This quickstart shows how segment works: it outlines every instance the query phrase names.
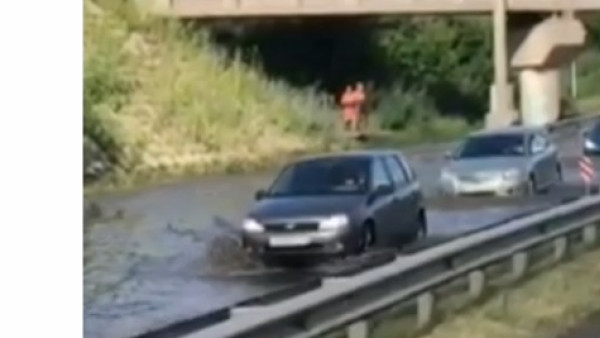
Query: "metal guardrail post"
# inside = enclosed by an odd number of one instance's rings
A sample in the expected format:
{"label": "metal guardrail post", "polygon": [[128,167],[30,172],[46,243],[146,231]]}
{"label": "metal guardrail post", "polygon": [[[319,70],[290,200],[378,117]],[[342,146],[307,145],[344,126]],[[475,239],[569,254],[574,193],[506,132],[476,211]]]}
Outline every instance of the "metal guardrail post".
{"label": "metal guardrail post", "polygon": [[518,252],[513,255],[512,260],[512,276],[514,280],[518,280],[522,278],[527,270],[528,264],[528,254],[525,252]]}
{"label": "metal guardrail post", "polygon": [[597,241],[598,237],[598,225],[596,224],[592,224],[588,226],[586,226],[583,230],[583,241],[586,246],[590,247],[595,245]]}
{"label": "metal guardrail post", "polygon": [[556,238],[553,243],[554,245],[554,258],[555,262],[557,262],[561,261],[566,257],[568,249],[568,241],[566,236],[563,236]]}
{"label": "metal guardrail post", "polygon": [[422,329],[430,325],[433,321],[435,305],[435,295],[431,292],[427,292],[420,295],[417,300],[417,328]]}
{"label": "metal guardrail post", "polygon": [[469,294],[472,299],[476,299],[480,298],[483,294],[485,288],[486,280],[485,274],[483,270],[477,270],[471,272],[468,277],[469,283]]}
{"label": "metal guardrail post", "polygon": [[356,322],[352,324],[347,327],[347,338],[368,338],[369,334],[369,326],[367,321],[363,320],[363,321]]}

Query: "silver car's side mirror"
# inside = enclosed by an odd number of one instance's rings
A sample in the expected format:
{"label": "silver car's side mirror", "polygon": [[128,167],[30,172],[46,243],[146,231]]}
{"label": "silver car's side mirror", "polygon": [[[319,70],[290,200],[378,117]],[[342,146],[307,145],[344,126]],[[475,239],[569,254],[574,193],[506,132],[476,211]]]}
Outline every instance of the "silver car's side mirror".
{"label": "silver car's side mirror", "polygon": [[449,160],[453,158],[453,155],[451,151],[446,151],[443,156],[444,159]]}
{"label": "silver car's side mirror", "polygon": [[581,134],[583,138],[588,138],[589,134],[589,130],[583,130]]}

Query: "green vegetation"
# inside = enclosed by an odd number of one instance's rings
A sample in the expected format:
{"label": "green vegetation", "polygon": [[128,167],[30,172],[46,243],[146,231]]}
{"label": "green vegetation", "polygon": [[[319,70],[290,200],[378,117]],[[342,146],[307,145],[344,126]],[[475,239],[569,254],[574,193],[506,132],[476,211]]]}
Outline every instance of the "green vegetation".
{"label": "green vegetation", "polygon": [[576,100],[579,104],[580,109],[584,111],[600,111],[600,57],[599,53],[600,47],[600,15],[596,15],[588,20],[590,24],[588,28],[590,44],[590,48],[586,51],[578,58],[576,63],[577,93]]}
{"label": "green vegetation", "polygon": [[241,33],[234,30],[220,29],[215,32],[214,41],[228,48],[232,52],[241,48],[246,60],[258,63],[270,77],[281,78],[298,87],[316,85],[318,89],[336,96],[340,95],[346,85],[359,81],[371,84],[372,107],[380,118],[380,126],[387,129],[400,130],[416,124],[421,125],[444,116],[456,117],[469,123],[480,120],[487,110],[488,89],[492,73],[490,38],[491,28],[488,18],[427,16],[423,17],[404,17],[383,20],[362,21],[356,18],[313,19],[302,22],[284,22],[251,26]]}
{"label": "green vegetation", "polygon": [[113,178],[132,178],[167,172],[176,176],[188,172],[203,173],[239,165],[249,166],[290,153],[320,149],[329,144],[328,135],[324,130],[332,113],[323,98],[315,93],[294,91],[280,82],[267,81],[256,71],[240,62],[222,57],[208,43],[204,32],[193,33],[176,23],[154,21],[137,13],[125,2],[116,1],[119,5],[103,1],[102,9],[90,2],[85,2],[85,45],[84,146],[88,164],[92,161],[102,160],[114,170]]}
{"label": "green vegetation", "polygon": [[[578,59],[576,64],[577,80],[577,100],[579,103],[580,109],[588,111],[600,111],[600,59],[596,51],[591,50],[582,54]],[[597,45],[600,46],[600,41]]]}
{"label": "green vegetation", "polygon": [[[398,144],[438,142],[453,138],[479,125],[487,109],[488,88],[491,78],[491,29],[488,17],[410,17],[365,21],[354,18],[324,18],[301,22],[246,23],[241,30],[161,20],[144,16],[132,7],[135,2],[115,0],[85,0],[84,112],[84,164],[87,184],[123,186],[158,179],[215,172],[244,170],[272,165],[298,153],[361,146],[344,138],[337,130],[338,109],[334,101],[348,83],[363,81],[370,85],[370,110],[375,112],[372,128],[394,133],[373,144]],[[595,85],[600,77],[598,52],[590,50],[579,63],[579,97],[586,109],[600,103]],[[595,46],[599,46],[600,27],[594,27]]]}

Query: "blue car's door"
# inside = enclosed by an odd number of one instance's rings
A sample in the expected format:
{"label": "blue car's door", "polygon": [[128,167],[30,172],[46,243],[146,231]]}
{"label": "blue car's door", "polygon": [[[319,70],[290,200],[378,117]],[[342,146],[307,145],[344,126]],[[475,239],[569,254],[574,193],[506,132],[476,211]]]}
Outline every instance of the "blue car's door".
{"label": "blue car's door", "polygon": [[383,239],[395,234],[393,228],[389,225],[394,223],[395,217],[394,207],[395,191],[393,182],[385,165],[382,157],[374,157],[371,162],[370,177],[370,189],[373,193],[378,190],[384,192],[373,195],[369,202],[368,208],[371,215],[375,222],[376,232],[378,238]]}
{"label": "blue car's door", "polygon": [[386,157],[386,162],[393,178],[395,186],[395,194],[393,215],[394,219],[394,225],[399,235],[405,238],[410,238],[415,236],[419,230],[419,224],[418,219],[422,201],[420,186],[412,174],[409,167],[399,155],[390,155]]}

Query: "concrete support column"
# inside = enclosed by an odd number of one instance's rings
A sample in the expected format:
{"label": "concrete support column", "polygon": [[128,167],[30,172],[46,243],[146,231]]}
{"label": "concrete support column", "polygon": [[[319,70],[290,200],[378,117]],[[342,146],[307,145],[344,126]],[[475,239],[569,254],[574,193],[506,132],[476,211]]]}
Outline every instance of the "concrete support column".
{"label": "concrete support column", "polygon": [[549,69],[524,69],[519,72],[520,102],[521,120],[523,125],[539,126],[554,122],[558,120],[560,112],[560,74],[557,68]]}
{"label": "concrete support column", "polygon": [[485,121],[487,129],[494,128],[501,128],[510,125],[514,119],[514,110],[511,92],[511,87],[508,80],[508,73],[509,69],[508,60],[507,31],[507,17],[506,0],[494,0],[493,23],[493,37],[494,83],[490,91],[490,110]]}
{"label": "concrete support column", "polygon": [[[502,128],[510,125],[518,118],[518,114],[514,108],[514,89],[511,84],[507,84],[505,90],[505,94],[499,94],[498,86],[494,84],[490,87],[489,96],[490,107],[491,109],[486,118],[485,124],[487,129],[498,128]],[[508,101],[504,110],[498,110],[493,108],[500,105],[498,101],[500,96],[505,95],[505,100]]]}

